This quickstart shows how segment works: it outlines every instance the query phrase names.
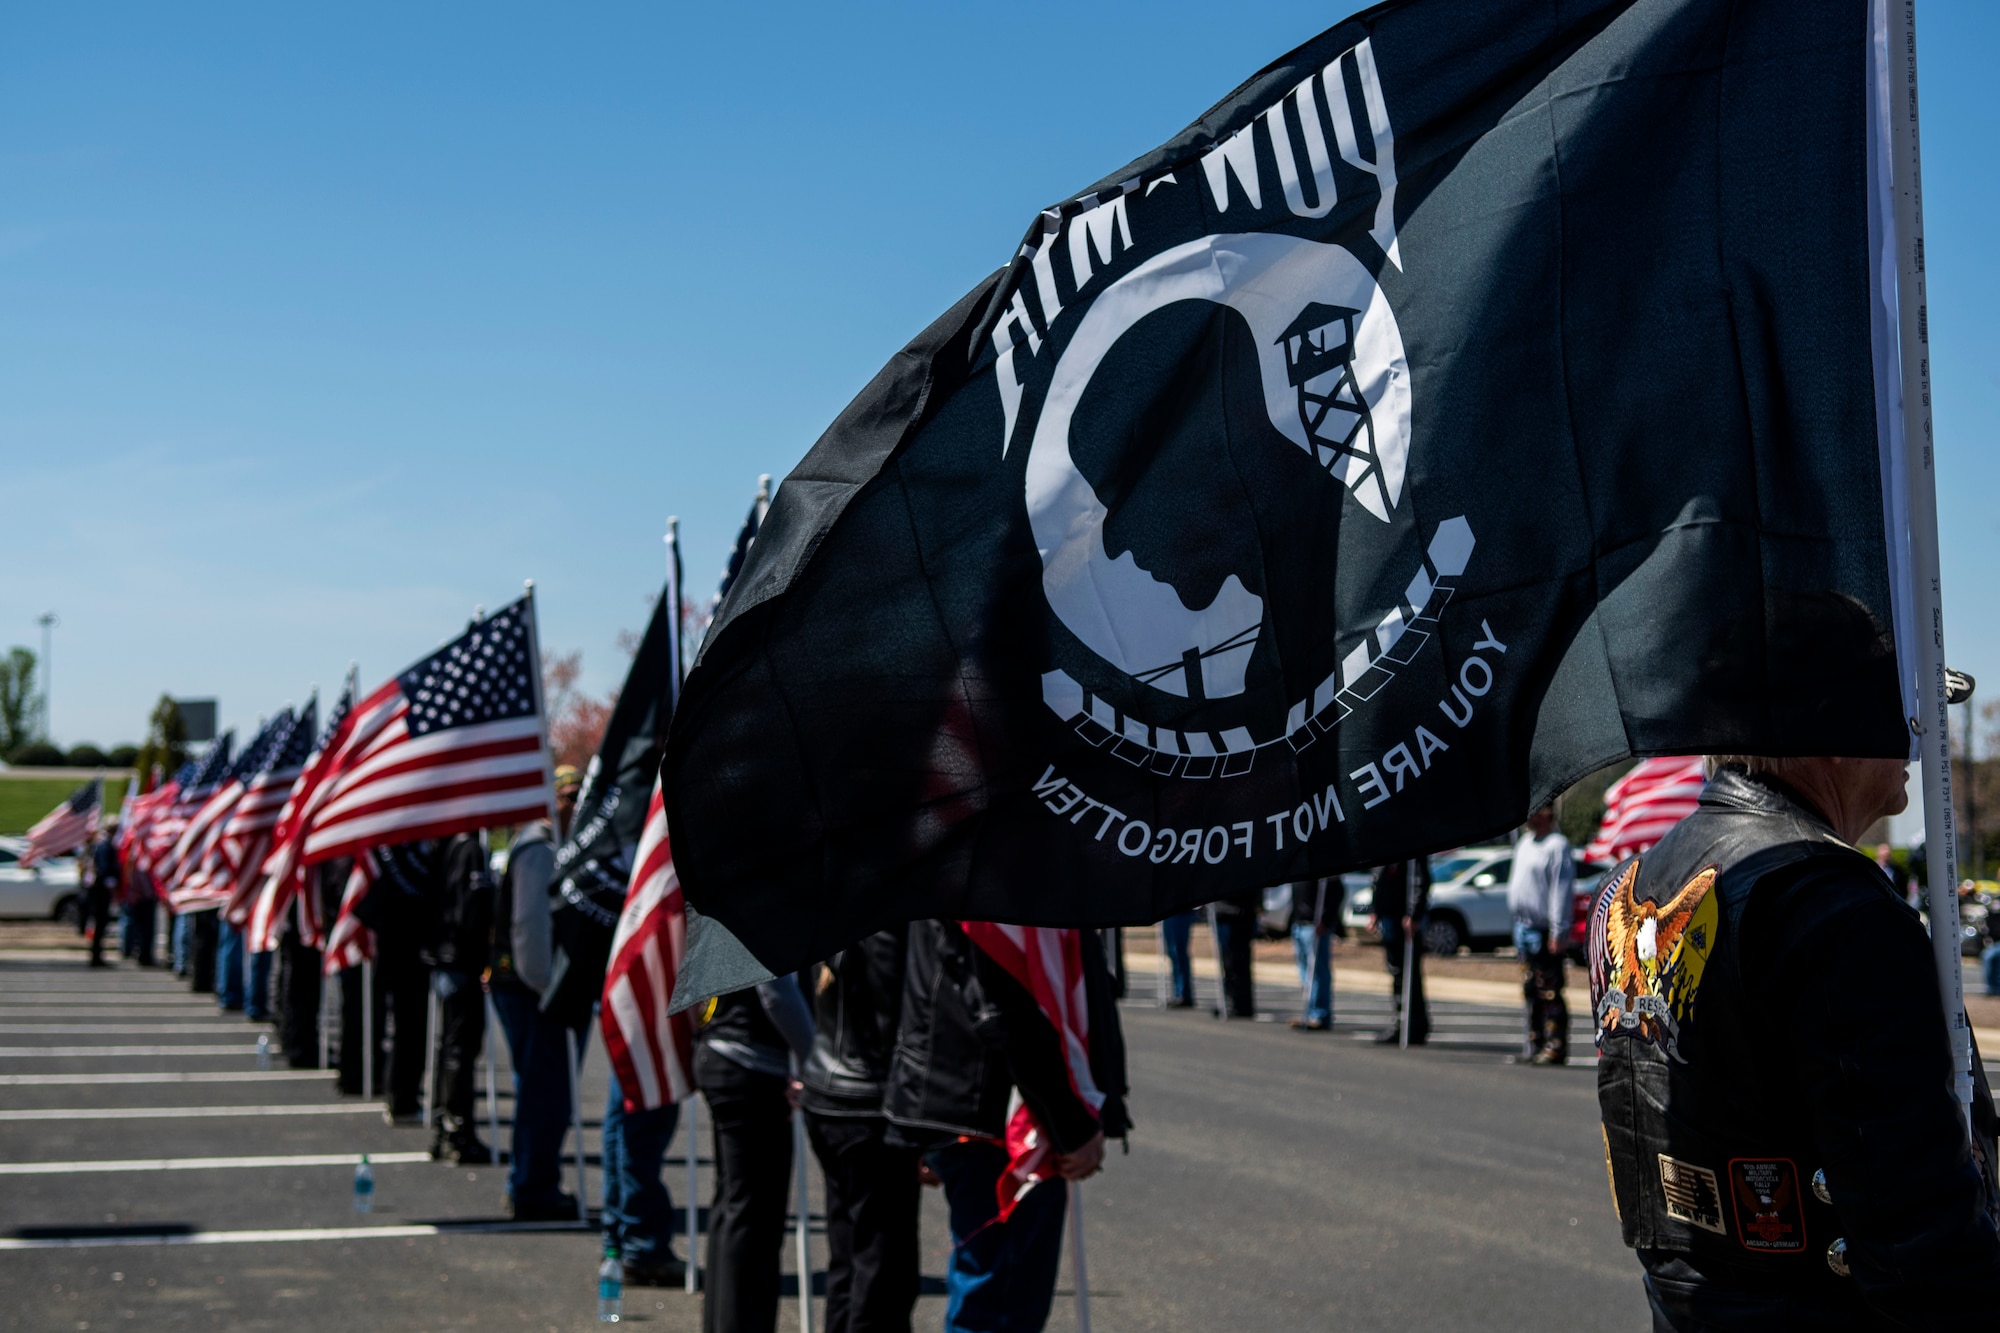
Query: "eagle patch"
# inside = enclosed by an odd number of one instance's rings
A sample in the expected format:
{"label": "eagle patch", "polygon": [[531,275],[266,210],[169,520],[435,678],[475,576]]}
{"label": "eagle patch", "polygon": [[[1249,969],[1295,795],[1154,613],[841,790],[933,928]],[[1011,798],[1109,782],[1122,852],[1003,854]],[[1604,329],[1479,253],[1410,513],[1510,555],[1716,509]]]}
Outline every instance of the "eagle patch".
{"label": "eagle patch", "polygon": [[1660,1046],[1677,1062],[1687,1063],[1678,1046],[1681,1027],[1691,1011],[1704,968],[1717,940],[1718,906],[1712,891],[1717,873],[1713,866],[1698,873],[1668,901],[1637,900],[1633,893],[1640,865],[1636,857],[1618,873],[1594,907],[1590,933],[1591,969],[1599,1045],[1611,1037],[1639,1038]]}

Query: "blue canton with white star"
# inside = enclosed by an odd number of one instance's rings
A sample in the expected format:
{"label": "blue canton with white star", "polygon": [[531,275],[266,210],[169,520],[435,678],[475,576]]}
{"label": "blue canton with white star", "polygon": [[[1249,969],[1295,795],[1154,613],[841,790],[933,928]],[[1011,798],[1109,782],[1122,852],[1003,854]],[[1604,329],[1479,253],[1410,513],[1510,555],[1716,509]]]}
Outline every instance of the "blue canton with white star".
{"label": "blue canton with white star", "polygon": [[522,600],[467,629],[465,634],[398,677],[398,684],[408,703],[407,728],[412,738],[447,729],[536,715],[537,694],[533,677],[527,599]]}

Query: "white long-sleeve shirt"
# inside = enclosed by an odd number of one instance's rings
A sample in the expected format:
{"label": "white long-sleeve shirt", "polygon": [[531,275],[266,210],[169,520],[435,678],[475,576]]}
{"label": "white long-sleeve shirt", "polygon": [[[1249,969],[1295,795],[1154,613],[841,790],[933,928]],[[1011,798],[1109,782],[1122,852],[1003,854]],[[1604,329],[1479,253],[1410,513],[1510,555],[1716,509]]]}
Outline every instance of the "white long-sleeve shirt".
{"label": "white long-sleeve shirt", "polygon": [[1523,830],[1515,846],[1508,887],[1508,905],[1515,920],[1551,932],[1552,945],[1559,944],[1571,926],[1574,892],[1574,871],[1568,842],[1562,834],[1554,830],[1540,839]]}

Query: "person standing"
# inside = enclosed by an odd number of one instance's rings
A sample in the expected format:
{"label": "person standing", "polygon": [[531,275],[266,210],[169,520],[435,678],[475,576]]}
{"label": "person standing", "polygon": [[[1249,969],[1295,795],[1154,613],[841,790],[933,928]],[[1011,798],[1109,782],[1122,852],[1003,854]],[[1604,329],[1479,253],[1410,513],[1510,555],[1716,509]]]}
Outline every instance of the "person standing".
{"label": "person standing", "polygon": [[83,855],[78,858],[79,876],[82,881],[82,905],[78,929],[90,936],[89,967],[104,967],[109,965],[103,958],[104,944],[111,930],[112,905],[120,887],[122,878],[115,843],[116,824],[115,819],[100,828]]}
{"label": "person standing", "polygon": [[1170,980],[1169,1008],[1193,1008],[1195,1004],[1191,951],[1192,928],[1201,915],[1194,911],[1171,914],[1160,923],[1160,933],[1165,951]]}
{"label": "person standing", "polygon": [[142,967],[152,967],[155,961],[155,937],[157,929],[157,898],[151,876],[137,864],[125,868],[120,898],[121,924],[121,951],[124,956],[132,958]]}
{"label": "person standing", "polygon": [[703,1333],[772,1333],[776,1326],[780,1263],[793,1158],[790,1122],[800,1090],[794,1074],[810,1056],[814,1038],[812,1011],[795,974],[711,1000],[696,1043],[694,1076],[710,1111],[715,1164],[703,1299]]}
{"label": "person standing", "polygon": [[1263,890],[1254,889],[1218,900],[1211,907],[1211,918],[1216,930],[1227,1019],[1255,1019],[1256,1010],[1252,945],[1258,932]]}
{"label": "person standing", "polygon": [[1337,876],[1292,882],[1290,886],[1291,900],[1289,924],[1304,999],[1303,1013],[1288,1024],[1293,1030],[1324,1031],[1331,1029],[1333,1009],[1332,939],[1345,933],[1340,918],[1345,894],[1344,882]]}
{"label": "person standing", "polygon": [[1656,1330],[1931,1329],[1988,1327],[2000,1305],[2000,1181],[1994,1176],[1996,1116],[1978,1052],[1973,1051],[1968,1136],[1929,939],[1919,917],[1853,843],[1876,820],[1906,805],[1903,759],[1712,756],[1698,806],[1653,848],[1610,871],[1592,910],[1589,951],[1598,1052],[1598,1095],[1611,1186],[1624,1242],[1636,1251]]}
{"label": "person standing", "polygon": [[1564,996],[1565,956],[1574,910],[1574,866],[1568,841],[1556,827],[1553,808],[1545,804],[1532,812],[1515,844],[1508,885],[1508,900],[1516,949],[1521,962],[1526,1013],[1525,1045],[1516,1062],[1550,1065],[1567,1063],[1570,1022]]}
{"label": "person standing", "polygon": [[1422,959],[1425,951],[1423,932],[1432,884],[1427,856],[1381,866],[1374,874],[1371,924],[1384,943],[1395,1021],[1373,1038],[1377,1045],[1401,1043],[1406,991],[1408,996],[1408,1044],[1417,1045],[1426,1043],[1431,1025],[1423,981]]}
{"label": "person standing", "polygon": [[446,841],[440,857],[441,910],[439,930],[424,958],[431,967],[431,983],[438,1002],[439,1024],[436,1055],[438,1112],[433,1115],[432,1158],[462,1165],[486,1165],[492,1161],[490,1149],[478,1139],[475,1127],[475,1074],[484,1039],[485,1010],[481,979],[488,966],[495,891],[483,835],[463,832]]}
{"label": "person standing", "polygon": [[[385,993],[388,1013],[388,1074],[384,1118],[391,1125],[416,1125],[422,1121],[421,1095],[428,1052],[428,1001],[431,973],[423,952],[436,933],[442,889],[439,842],[420,840],[374,849],[378,878],[353,913],[375,933],[376,949],[373,971],[376,984]],[[379,1022],[373,1031],[378,1048],[385,1034]]]}
{"label": "person standing", "polygon": [[825,1333],[908,1333],[919,1288],[918,1220],[920,1207],[919,1152],[912,1146],[889,1143],[884,1101],[901,1012],[908,930],[899,926],[864,938],[826,960],[815,989],[815,1039],[802,1076],[801,1104],[811,1145],[824,1175],[828,1242]]}
{"label": "person standing", "polygon": [[[580,1059],[584,1030],[569,1027],[541,1009],[552,974],[551,922],[555,892],[555,829],[544,819],[522,826],[510,849],[494,910],[495,958],[489,978],[490,993],[508,1045],[514,1077],[515,1108],[506,1203],[516,1221],[548,1221],[579,1217],[578,1199],[561,1188],[561,1147],[571,1125],[575,1068],[568,1062],[572,1037]],[[573,766],[563,765],[555,773],[557,814],[561,830],[566,832],[575,809],[581,776]],[[497,941],[504,927],[505,946]]]}
{"label": "person standing", "polygon": [[1129,1131],[1122,1031],[1097,931],[1079,931],[1085,984],[1091,1080],[1105,1099],[1095,1113],[1077,1092],[1065,1062],[1061,1039],[1028,991],[951,922],[927,921],[911,925],[899,1029],[883,1107],[891,1127],[886,1141],[924,1149],[926,1168],[946,1192],[951,1239],[945,1333],[1031,1333],[1044,1327],[1052,1306],[1067,1202],[1065,1188],[1046,1181],[1030,1189],[1002,1222],[996,1188],[1010,1161],[1005,1141],[1012,1093],[1018,1092],[1055,1149],[1055,1173],[1066,1179],[1082,1180],[1102,1169],[1107,1138],[1124,1138]]}
{"label": "person standing", "polygon": [[245,965],[246,960],[241,928],[223,918],[220,911],[212,913],[215,918],[216,942],[214,988],[219,1012],[244,1012],[246,1002]]}
{"label": "person standing", "polygon": [[614,1067],[610,1075],[609,1091],[602,1129],[603,1186],[601,1216],[604,1248],[619,1252],[626,1285],[677,1288],[685,1282],[686,1266],[671,1250],[677,1220],[673,1200],[663,1176],[664,1158],[680,1119],[680,1104],[670,1101],[653,1108],[628,1107],[622,1085]]}

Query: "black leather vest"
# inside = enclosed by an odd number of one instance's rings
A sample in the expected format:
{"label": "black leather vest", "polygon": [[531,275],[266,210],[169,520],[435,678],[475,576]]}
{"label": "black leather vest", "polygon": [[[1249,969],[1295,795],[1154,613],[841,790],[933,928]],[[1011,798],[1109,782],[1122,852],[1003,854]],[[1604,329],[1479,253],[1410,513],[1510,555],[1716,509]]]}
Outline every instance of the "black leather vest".
{"label": "black leather vest", "polygon": [[1609,1174],[1625,1243],[1637,1249],[1688,1254],[1699,1269],[1742,1268],[1816,1285],[1839,1283],[1824,1255],[1839,1233],[1835,1212],[1815,1194],[1813,1149],[1758,1035],[1770,1016],[1757,1014],[1746,999],[1740,945],[1743,911],[1759,883],[1828,862],[1871,864],[1818,819],[1773,788],[1726,769],[1712,781],[1700,808],[1649,852],[1607,873],[1591,918],[1589,957],[1599,1053],[1599,1096]]}

